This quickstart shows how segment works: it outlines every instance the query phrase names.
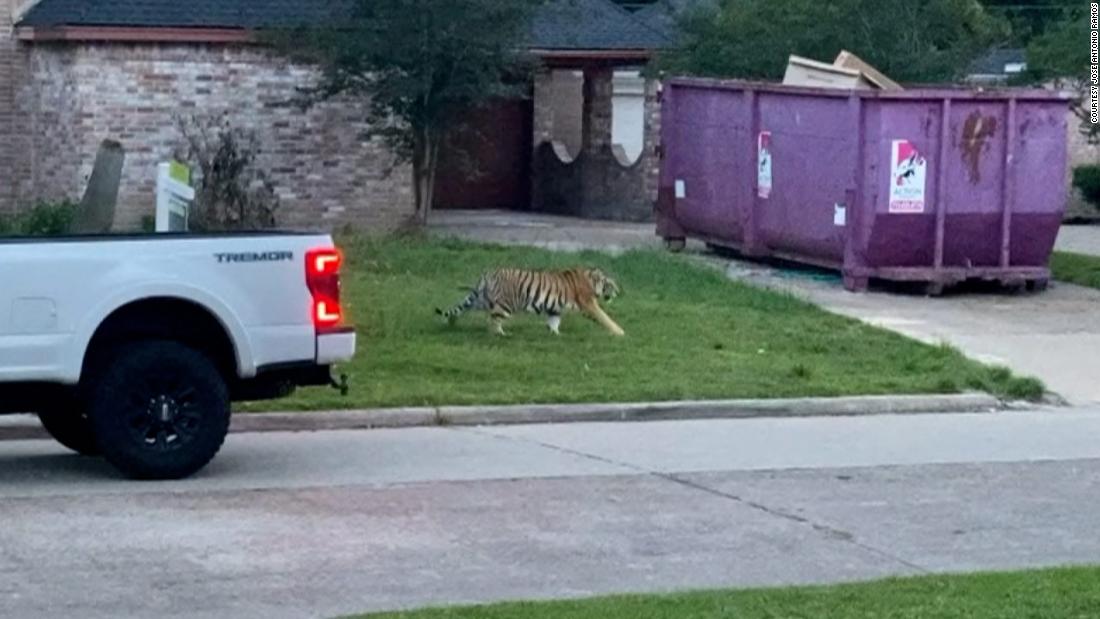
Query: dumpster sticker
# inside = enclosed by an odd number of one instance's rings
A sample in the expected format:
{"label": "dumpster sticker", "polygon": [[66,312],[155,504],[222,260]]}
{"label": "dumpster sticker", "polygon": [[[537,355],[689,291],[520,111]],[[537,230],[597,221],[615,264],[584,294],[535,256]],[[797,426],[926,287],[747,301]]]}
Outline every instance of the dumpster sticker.
{"label": "dumpster sticker", "polygon": [[771,142],[771,131],[761,131],[758,137],[758,197],[765,199],[769,198],[772,188],[772,165]]}
{"label": "dumpster sticker", "polygon": [[927,161],[908,140],[893,140],[891,167],[892,172],[889,205],[889,213],[923,213],[925,209],[926,172]]}
{"label": "dumpster sticker", "polygon": [[686,198],[686,188],[685,181],[680,179],[676,179],[674,185],[675,191],[675,195],[676,199],[682,199]]}
{"label": "dumpster sticker", "polygon": [[833,220],[834,226],[839,226],[841,227],[846,226],[846,205],[837,202],[834,206],[834,216]]}

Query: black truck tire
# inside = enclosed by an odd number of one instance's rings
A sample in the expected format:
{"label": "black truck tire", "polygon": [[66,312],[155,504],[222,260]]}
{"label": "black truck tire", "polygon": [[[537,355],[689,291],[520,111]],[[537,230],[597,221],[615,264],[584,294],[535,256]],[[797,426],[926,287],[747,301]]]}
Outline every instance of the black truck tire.
{"label": "black truck tire", "polygon": [[88,456],[97,456],[101,454],[96,442],[93,428],[81,405],[72,402],[72,405],[58,406],[38,413],[38,417],[45,430],[59,443],[65,447],[81,455]]}
{"label": "black truck tire", "polygon": [[136,479],[162,480],[187,478],[205,467],[219,451],[228,432],[230,409],[226,380],[207,356],[189,347],[170,341],[154,340],[123,345],[108,356],[102,372],[96,374],[88,388],[88,416],[93,426],[97,444],[106,459],[126,476]]}

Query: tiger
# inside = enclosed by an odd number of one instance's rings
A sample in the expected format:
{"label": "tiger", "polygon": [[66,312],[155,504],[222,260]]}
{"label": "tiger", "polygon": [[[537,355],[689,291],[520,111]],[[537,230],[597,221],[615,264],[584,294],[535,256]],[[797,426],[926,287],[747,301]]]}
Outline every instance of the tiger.
{"label": "tiger", "polygon": [[553,335],[560,335],[561,315],[567,310],[579,310],[617,336],[625,335],[624,330],[609,317],[599,305],[599,300],[610,301],[621,294],[621,288],[614,279],[598,268],[573,268],[562,270],[535,270],[511,268],[500,268],[483,273],[474,289],[464,288],[471,291],[464,300],[449,310],[436,309],[436,313],[443,316],[450,325],[462,314],[471,310],[484,310],[490,313],[490,333],[505,336],[504,321],[517,311],[524,311],[547,316],[548,327]]}

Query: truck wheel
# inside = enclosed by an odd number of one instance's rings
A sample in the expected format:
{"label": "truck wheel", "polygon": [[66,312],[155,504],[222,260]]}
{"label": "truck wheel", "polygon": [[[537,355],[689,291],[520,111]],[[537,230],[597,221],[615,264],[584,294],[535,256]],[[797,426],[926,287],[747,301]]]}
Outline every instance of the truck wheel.
{"label": "truck wheel", "polygon": [[93,429],[89,420],[78,404],[70,406],[61,407],[38,413],[38,417],[45,430],[59,443],[69,449],[85,456],[97,456],[101,454],[95,440]]}
{"label": "truck wheel", "polygon": [[90,386],[89,413],[98,445],[106,459],[127,476],[136,479],[180,479],[190,476],[208,464],[220,449],[228,432],[230,413],[228,391],[225,380],[211,361],[196,350],[171,341],[150,341],[122,346],[111,356],[103,372],[97,375]]}

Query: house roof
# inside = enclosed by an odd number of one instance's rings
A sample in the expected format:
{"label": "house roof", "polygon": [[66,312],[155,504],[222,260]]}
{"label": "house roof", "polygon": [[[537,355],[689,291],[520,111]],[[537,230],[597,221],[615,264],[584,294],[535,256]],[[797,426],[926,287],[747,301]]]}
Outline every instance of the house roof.
{"label": "house roof", "polygon": [[317,24],[332,19],[349,9],[351,3],[345,0],[190,0],[183,2],[175,0],[40,0],[24,14],[17,26],[40,28],[68,26],[155,28],[224,28],[247,29]]}
{"label": "house roof", "polygon": [[1007,75],[1006,64],[1026,64],[1027,58],[1026,48],[1001,48],[991,50],[976,60],[971,66],[969,71],[970,75]]}
{"label": "house roof", "polygon": [[716,8],[719,0],[657,0],[638,9],[634,16],[659,32],[666,38],[673,41],[678,37],[677,19],[686,12],[702,8]]}
{"label": "house roof", "polygon": [[622,7],[608,0],[555,0],[543,4],[535,15],[530,43],[532,47],[550,49],[640,49],[649,50],[665,48],[670,42],[666,34],[634,16]]}
{"label": "house roof", "polygon": [[[41,0],[24,14],[17,27],[27,29],[85,28],[132,29],[220,29],[247,30],[321,24],[340,20],[352,11],[353,0],[112,0]],[[668,47],[669,39],[664,32],[650,25],[609,0],[552,0],[540,7],[533,20],[529,47],[548,50],[652,50]]]}

